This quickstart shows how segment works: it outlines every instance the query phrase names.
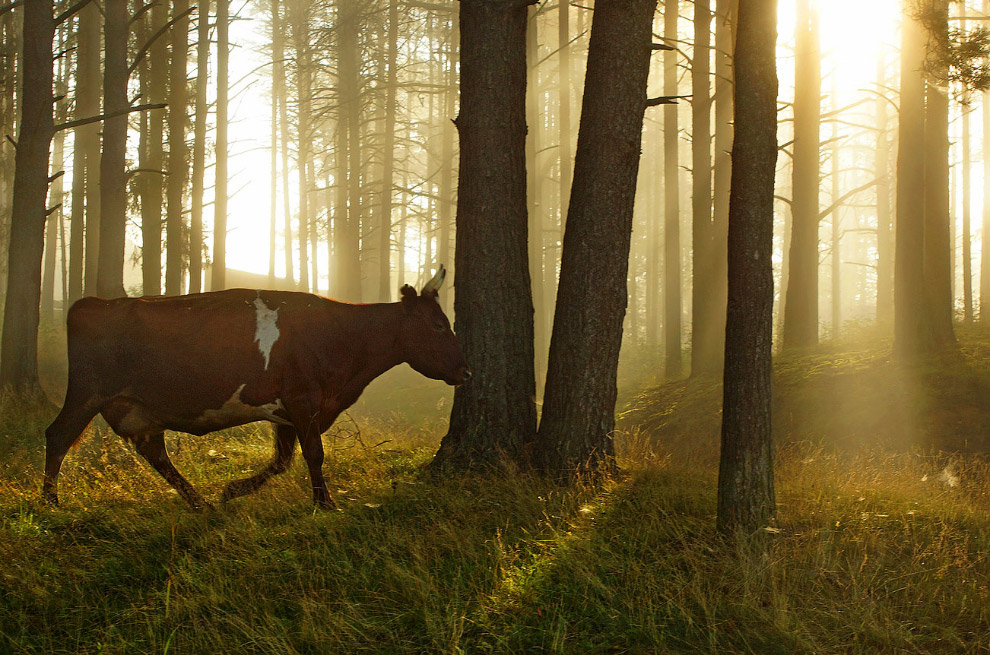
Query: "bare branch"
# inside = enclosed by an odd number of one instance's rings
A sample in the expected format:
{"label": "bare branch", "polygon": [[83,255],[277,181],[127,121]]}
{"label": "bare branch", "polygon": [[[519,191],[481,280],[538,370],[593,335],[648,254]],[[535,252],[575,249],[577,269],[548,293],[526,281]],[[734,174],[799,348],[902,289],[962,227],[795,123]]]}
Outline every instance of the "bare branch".
{"label": "bare branch", "polygon": [[663,96],[647,99],[646,104],[647,107],[651,107],[661,105],[677,104],[677,100],[682,99],[687,99],[693,97],[690,95],[679,95],[677,96]]}
{"label": "bare branch", "polygon": [[108,113],[58,124],[54,126],[54,132],[75,128],[133,112],[157,109],[163,109],[167,107],[168,103],[157,103],[155,104],[147,104],[134,106]]}
{"label": "bare branch", "polygon": [[186,17],[198,8],[193,5],[181,14],[173,18],[164,25],[151,36],[137,53],[133,62],[128,68],[127,73],[129,77],[140,63],[154,42],[164,34],[170,28],[176,23]]}
{"label": "bare branch", "polygon": [[71,6],[55,18],[55,26],[61,25],[65,21],[72,17],[76,13],[87,5],[92,0],[81,0],[72,6]]}
{"label": "bare branch", "polygon": [[0,6],[0,15],[12,10],[17,7],[25,3],[25,0],[17,0]]}

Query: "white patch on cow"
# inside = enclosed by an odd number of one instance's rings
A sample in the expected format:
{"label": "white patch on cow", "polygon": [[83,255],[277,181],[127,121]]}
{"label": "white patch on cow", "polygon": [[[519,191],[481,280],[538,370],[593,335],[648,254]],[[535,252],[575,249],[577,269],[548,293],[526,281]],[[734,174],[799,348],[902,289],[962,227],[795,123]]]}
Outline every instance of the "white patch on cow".
{"label": "white patch on cow", "polygon": [[265,369],[267,370],[269,364],[271,349],[279,337],[279,330],[277,326],[278,313],[277,309],[269,309],[261,298],[259,293],[259,297],[255,299],[254,304],[256,311],[256,331],[254,341],[258,343],[259,350],[265,359]]}
{"label": "white patch on cow", "polygon": [[253,421],[265,420],[284,425],[292,425],[288,420],[275,414],[276,411],[284,410],[281,400],[277,399],[273,402],[258,406],[246,405],[241,399],[241,393],[247,384],[241,384],[229,399],[218,409],[211,409],[204,411],[198,421],[211,425],[235,425]]}

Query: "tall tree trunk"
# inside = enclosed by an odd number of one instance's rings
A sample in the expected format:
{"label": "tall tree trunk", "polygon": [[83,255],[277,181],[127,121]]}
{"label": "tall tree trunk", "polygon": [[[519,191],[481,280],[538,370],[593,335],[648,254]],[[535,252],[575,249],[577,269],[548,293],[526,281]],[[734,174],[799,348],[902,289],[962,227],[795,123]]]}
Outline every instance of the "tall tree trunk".
{"label": "tall tree trunk", "polygon": [[293,242],[289,176],[289,123],[287,113],[287,89],[284,59],[284,38],[281,18],[279,11],[279,0],[271,0],[272,28],[273,76],[273,103],[277,101],[279,116],[281,165],[283,213],[284,218],[283,237],[285,252],[286,282],[291,288],[294,284]]}
{"label": "tall tree trunk", "polygon": [[[665,376],[669,379],[679,378],[682,372],[681,337],[680,221],[678,135],[678,104],[668,104],[663,107],[664,145],[664,197],[665,201],[664,242],[664,289]],[[669,50],[664,53],[664,95],[677,96],[677,50]],[[678,0],[666,0],[664,14],[664,35],[670,43],[677,43]]]}
{"label": "tall tree trunk", "polygon": [[[102,207],[101,178],[101,135],[103,126],[100,122],[79,128],[76,134],[80,136],[79,146],[86,149],[86,190],[85,241],[83,269],[83,290],[81,295],[97,295],[97,282],[98,274]],[[87,23],[87,30],[80,27],[90,53],[84,65],[85,72],[80,81],[88,86],[86,97],[88,95],[87,112],[80,117],[94,116],[100,113],[101,95],[101,58],[100,45],[102,30],[101,9],[92,3],[83,8],[80,20]]]}
{"label": "tall tree trunk", "polygon": [[794,135],[792,181],[792,222],[782,341],[783,349],[804,348],[817,345],[819,334],[819,177],[821,65],[817,18],[812,10],[810,0],[799,0],[797,7],[795,66]]}
{"label": "tall tree trunk", "polygon": [[[887,99],[879,94],[875,106],[877,131],[877,141],[875,153],[875,160],[877,229],[877,323],[888,327],[893,319],[893,264],[894,258],[890,198],[891,183],[890,148],[888,129]],[[881,88],[886,87],[885,58],[881,55],[878,65],[878,83]]]}
{"label": "tall tree trunk", "polygon": [[694,347],[701,346],[700,352],[692,358],[692,375],[722,373],[723,361],[727,274],[726,270],[729,193],[732,166],[731,153],[733,138],[733,73],[732,58],[737,0],[716,0],[715,93],[715,123],[713,173],[713,210],[710,290],[703,308],[694,308],[695,313],[702,310],[709,313],[703,321],[704,331],[697,336]]}
{"label": "tall tree trunk", "polygon": [[526,47],[528,62],[526,116],[528,129],[526,147],[529,229],[528,237],[529,263],[531,278],[531,291],[534,303],[534,341],[536,389],[541,392],[545,381],[548,332],[544,294],[544,274],[543,234],[547,202],[543,196],[544,190],[537,160],[541,152],[545,128],[543,117],[545,112],[544,95],[540,87],[540,78],[537,64],[539,51],[538,36],[538,7],[529,12]]}
{"label": "tall tree trunk", "polygon": [[773,520],[775,511],[771,414],[773,275],[772,269],[773,197],[777,147],[776,0],[752,0],[740,3],[738,13],[738,39],[735,49],[735,136],[732,147],[733,169],[731,184],[729,227],[728,295],[723,392],[722,440],[718,487],[717,527],[722,534],[753,533]]}
{"label": "tall tree trunk", "polygon": [[[983,180],[983,198],[981,246],[979,317],[982,325],[990,325],[990,199],[990,175],[984,173]],[[983,152],[990,153],[990,91],[984,91],[981,97],[982,105]],[[982,7],[984,16],[990,14],[990,0],[984,0]],[[986,161],[986,153],[983,160]]]}
{"label": "tall tree trunk", "polygon": [[[399,0],[388,0],[388,21],[385,54],[385,92],[383,150],[382,212],[379,240],[379,301],[384,302],[390,301],[393,295],[391,280],[391,245],[394,174],[394,164],[397,82],[398,28],[399,13],[398,8]],[[400,268],[405,253],[398,251],[397,256]]]}
{"label": "tall tree trunk", "polygon": [[[88,200],[97,197],[98,187],[94,193],[94,180],[98,180],[98,160],[91,155],[98,151],[100,126],[95,123],[76,128],[74,138],[72,192],[70,221],[68,277],[68,301],[73,302],[83,296],[84,244],[85,218],[94,216],[93,206],[88,206]],[[100,114],[99,68],[100,64],[100,11],[96,4],[90,3],[80,10],[78,18],[77,39],[75,113],[77,119]]]}
{"label": "tall tree trunk", "polygon": [[570,0],[559,0],[558,17],[558,49],[559,69],[558,73],[559,131],[558,143],[559,161],[560,214],[561,232],[564,228],[564,222],[568,206],[567,201],[571,192],[572,170],[571,127],[570,95],[571,91],[570,22]]}
{"label": "tall tree trunk", "polygon": [[431,465],[435,468],[497,467],[506,459],[519,458],[524,444],[532,440],[536,425],[533,337],[533,310],[528,266],[525,153],[526,45],[527,5],[513,0],[464,0],[460,1],[461,99],[457,125],[460,143],[455,261],[456,267],[455,325],[464,354],[474,373],[471,382],[456,389],[449,428]]}
{"label": "tall tree trunk", "polygon": [[691,376],[709,372],[716,368],[715,339],[716,330],[712,324],[715,299],[713,293],[714,278],[712,273],[713,263],[711,111],[711,88],[710,69],[711,47],[711,0],[694,0],[694,53],[692,65],[692,317],[691,344]]}
{"label": "tall tree trunk", "polygon": [[[446,70],[442,72],[444,88],[442,98],[441,135],[441,172],[439,188],[439,206],[438,217],[439,221],[438,264],[448,265],[450,261],[451,232],[453,225],[453,210],[455,203],[453,184],[454,156],[454,127],[451,121],[455,113],[456,87],[456,64],[454,42],[456,35],[456,26],[452,26],[446,55]],[[450,293],[439,299],[446,312],[450,305]]]}
{"label": "tall tree trunk", "polygon": [[53,56],[52,47],[55,30],[52,1],[33,0],[23,5],[22,41],[21,116],[15,160],[7,282],[2,334],[0,338],[0,388],[11,388],[24,394],[40,396],[37,359],[40,289],[48,184],[49,150],[53,134]]}
{"label": "tall tree trunk", "polygon": [[585,473],[611,472],[615,468],[613,438],[617,366],[627,299],[626,282],[636,184],[638,172],[656,0],[599,0],[595,7],[581,115],[575,169],[562,252],[562,260],[543,409],[537,445],[537,457],[542,468],[554,476],[568,478]]}
{"label": "tall tree trunk", "polygon": [[[101,218],[100,223],[100,243],[97,274],[97,295],[106,298],[124,297],[123,275],[127,203],[125,158],[128,116],[121,114],[103,121],[103,147],[100,165]],[[129,13],[126,0],[105,0],[105,49],[103,85],[104,97],[104,113],[124,112],[128,106],[127,89],[127,54]]]}
{"label": "tall tree trunk", "polygon": [[[54,299],[58,245],[58,229],[63,220],[63,183],[65,130],[55,133],[52,152],[51,173],[53,180],[49,189],[50,203],[55,212],[47,218],[41,294],[41,319],[50,324],[54,322]],[[67,41],[67,27],[64,23],[58,29],[58,48],[63,54],[57,61],[57,74],[55,80],[55,92],[59,97],[67,94],[69,52],[65,52]],[[60,123],[66,121],[68,103],[63,101],[58,104],[54,118]]]}
{"label": "tall tree trunk", "polygon": [[296,60],[297,128],[297,171],[299,190],[299,205],[297,238],[299,243],[299,255],[300,267],[299,288],[303,291],[309,291],[309,251],[308,240],[310,232],[309,225],[311,218],[309,210],[309,188],[307,171],[310,158],[309,146],[312,135],[310,123],[311,113],[311,73],[308,61],[309,32],[307,3],[299,0],[293,3],[292,26]]}
{"label": "tall tree trunk", "polygon": [[211,281],[211,290],[220,290],[226,288],[226,248],[228,185],[228,131],[229,59],[229,0],[218,0],[216,16],[217,32],[217,92],[216,109],[217,115],[215,180],[214,226],[214,236]]}
{"label": "tall tree trunk", "polygon": [[[170,80],[168,123],[169,138],[168,175],[166,182],[167,207],[166,214],[166,237],[168,245],[166,272],[166,291],[170,296],[182,293],[183,266],[186,247],[186,236],[182,214],[182,202],[188,176],[186,135],[188,100],[187,70],[188,56],[188,17],[183,17],[171,27],[171,56],[169,76]],[[173,19],[187,12],[189,0],[173,0]],[[218,134],[217,153],[217,173],[219,178],[221,154]],[[218,127],[220,123],[220,93],[218,89]],[[221,79],[218,70],[218,86]]]}
{"label": "tall tree trunk", "polygon": [[962,253],[964,316],[964,321],[968,324],[973,322],[972,250],[971,219],[971,153],[970,108],[963,106],[962,115],[962,181],[961,185],[962,201]]}
{"label": "tall tree trunk", "polygon": [[[162,256],[161,241],[163,198],[163,181],[161,172],[164,167],[163,136],[165,112],[155,109],[146,114],[147,129],[145,142],[140,149],[143,160],[139,167],[142,171],[140,177],[143,253],[143,295],[160,295],[162,291]],[[155,103],[167,102],[168,65],[167,41],[159,36],[151,47],[149,60],[141,69],[142,77],[147,78],[148,101]],[[167,12],[164,3],[155,3],[151,9],[151,35],[155,34],[167,23]]]}
{"label": "tall tree trunk", "polygon": [[[924,254],[924,274],[928,296],[928,310],[933,350],[940,350],[954,345],[952,279],[951,271],[952,251],[950,232],[949,161],[948,125],[949,101],[945,90],[939,87],[948,78],[948,64],[937,58],[935,74],[938,78],[929,82],[926,88],[924,138],[925,145]],[[934,28],[938,33],[932,35],[931,42],[948,42],[948,0],[935,0],[931,5],[938,15],[937,24]]]}
{"label": "tall tree trunk", "polygon": [[337,258],[340,265],[338,282],[339,296],[348,301],[357,302],[361,300],[360,233],[361,154],[360,131],[361,111],[359,65],[361,55],[357,36],[361,27],[359,9],[352,0],[341,5],[338,26],[338,67],[341,123],[337,130],[343,129],[346,142],[346,176],[341,179],[346,195],[346,210],[341,226],[340,239],[336,245]]}
{"label": "tall tree trunk", "polygon": [[831,123],[830,153],[831,165],[831,203],[833,207],[830,220],[831,234],[831,295],[830,299],[831,307],[831,339],[838,339],[841,329],[841,281],[842,277],[841,264],[842,240],[841,227],[840,178],[841,174],[839,140],[839,133],[837,117],[840,109],[838,105],[836,78],[833,74],[831,91],[833,119]]}
{"label": "tall tree trunk", "polygon": [[209,79],[209,22],[210,0],[198,0],[197,51],[197,72],[195,96],[195,110],[193,134],[192,182],[191,195],[189,253],[189,293],[198,293],[202,291],[203,253],[203,207],[207,121],[208,108],[207,95]]}
{"label": "tall tree trunk", "polygon": [[925,140],[925,87],[924,70],[926,50],[924,29],[914,15],[915,8],[912,3],[905,3],[902,26],[901,69],[898,132],[895,256],[895,304],[894,347],[899,356],[906,359],[914,359],[933,350],[924,266],[925,260],[925,191],[926,165]]}

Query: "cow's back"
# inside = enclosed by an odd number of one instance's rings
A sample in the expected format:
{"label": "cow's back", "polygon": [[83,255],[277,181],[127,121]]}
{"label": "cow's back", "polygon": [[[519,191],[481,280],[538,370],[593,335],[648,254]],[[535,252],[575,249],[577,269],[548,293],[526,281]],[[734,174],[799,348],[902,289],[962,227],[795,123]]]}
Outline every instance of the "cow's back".
{"label": "cow's back", "polygon": [[[254,302],[262,296],[256,291],[240,289],[173,297],[102,299],[85,297],[73,305],[67,318],[70,382],[84,383],[102,396],[110,396],[124,392],[147,399],[153,394],[166,404],[195,397],[213,402],[208,396],[215,394],[220,401],[229,397],[230,389],[246,383],[256,384],[272,370],[256,343],[259,309]],[[273,327],[278,314],[272,314]]]}

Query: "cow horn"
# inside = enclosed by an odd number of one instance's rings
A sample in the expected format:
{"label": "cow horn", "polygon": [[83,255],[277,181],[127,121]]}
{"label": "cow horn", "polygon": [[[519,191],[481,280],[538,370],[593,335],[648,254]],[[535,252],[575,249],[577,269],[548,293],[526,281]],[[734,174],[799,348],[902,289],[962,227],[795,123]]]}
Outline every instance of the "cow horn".
{"label": "cow horn", "polygon": [[439,289],[443,283],[446,273],[445,267],[441,264],[438,268],[436,273],[431,280],[426,283],[421,292],[424,295],[429,292],[438,293]]}

